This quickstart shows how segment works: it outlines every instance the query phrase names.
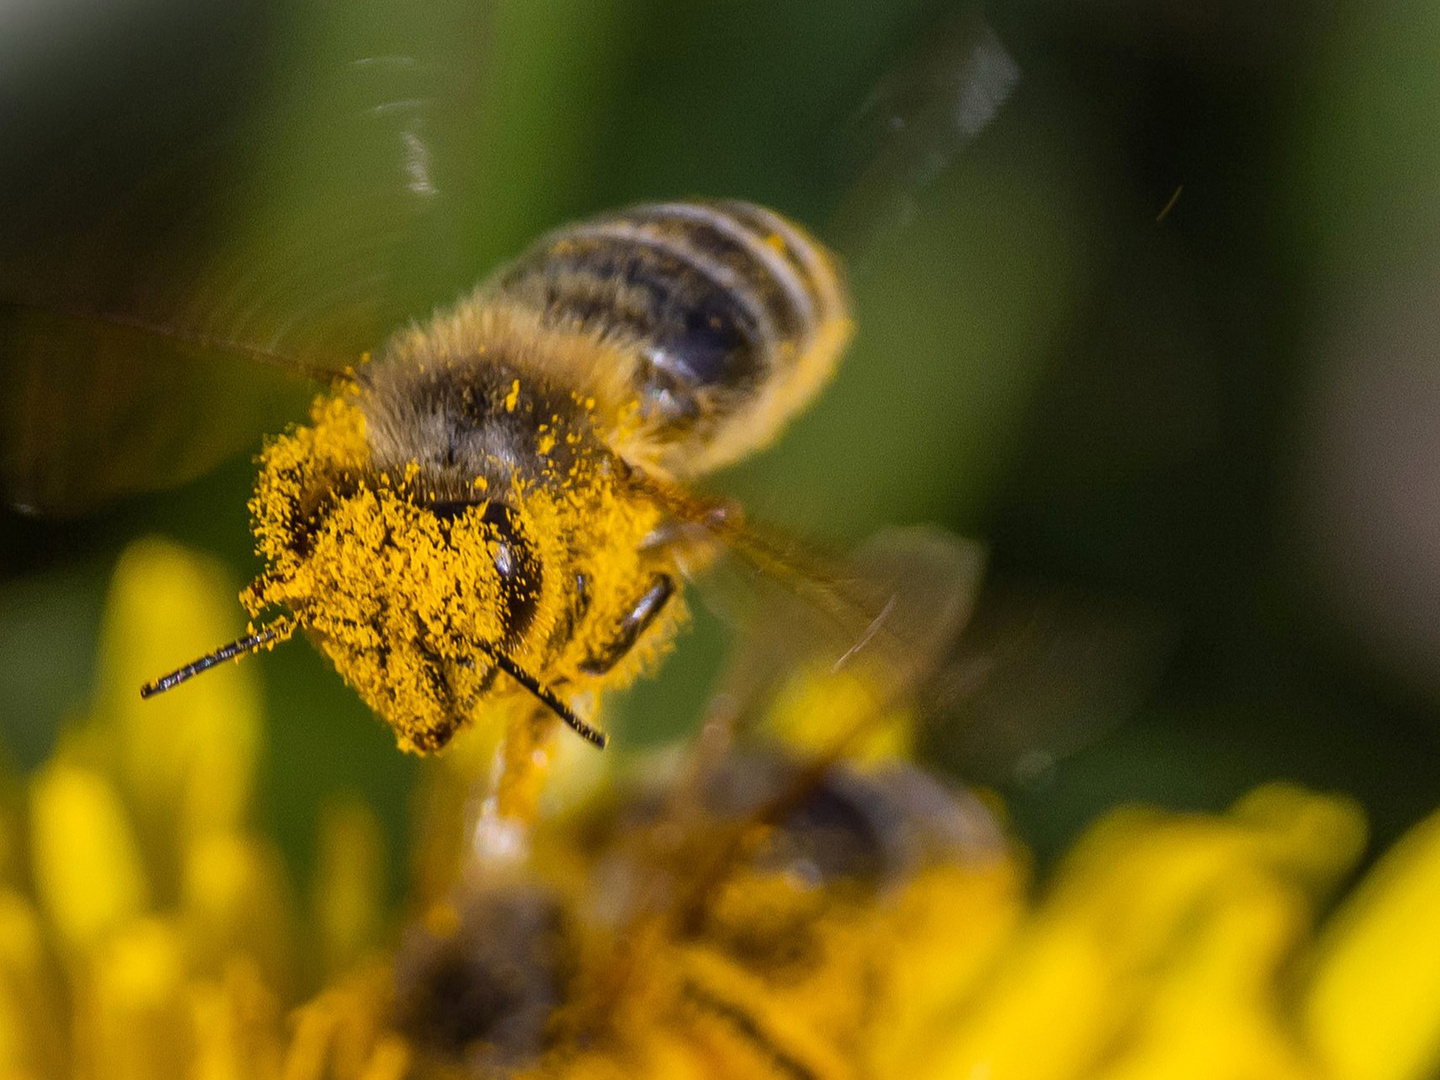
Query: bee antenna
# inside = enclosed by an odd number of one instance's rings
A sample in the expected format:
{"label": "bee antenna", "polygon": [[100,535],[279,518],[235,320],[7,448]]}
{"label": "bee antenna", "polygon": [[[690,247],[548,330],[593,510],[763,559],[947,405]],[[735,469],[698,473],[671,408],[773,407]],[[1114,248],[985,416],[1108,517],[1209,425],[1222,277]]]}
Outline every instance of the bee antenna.
{"label": "bee antenna", "polygon": [[294,618],[287,618],[218,648],[172,672],[141,687],[140,696],[144,699],[166,691],[226,661],[254,653],[260,649],[288,639],[298,624]]}
{"label": "bee antenna", "polygon": [[579,735],[600,749],[604,749],[608,741],[607,735],[582,719],[552,691],[515,663],[507,654],[492,646],[480,642],[480,648],[508,675],[554,713]]}

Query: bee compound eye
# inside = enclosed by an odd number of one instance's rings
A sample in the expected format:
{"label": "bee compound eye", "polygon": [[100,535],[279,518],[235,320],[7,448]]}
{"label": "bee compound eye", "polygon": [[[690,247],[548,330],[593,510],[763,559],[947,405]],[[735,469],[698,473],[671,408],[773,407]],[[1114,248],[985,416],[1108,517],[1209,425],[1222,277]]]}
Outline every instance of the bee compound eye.
{"label": "bee compound eye", "polygon": [[515,508],[492,500],[485,507],[480,521],[494,537],[493,558],[500,584],[500,617],[506,644],[513,644],[529,629],[536,615],[543,578],[543,571],[533,545],[526,536]]}

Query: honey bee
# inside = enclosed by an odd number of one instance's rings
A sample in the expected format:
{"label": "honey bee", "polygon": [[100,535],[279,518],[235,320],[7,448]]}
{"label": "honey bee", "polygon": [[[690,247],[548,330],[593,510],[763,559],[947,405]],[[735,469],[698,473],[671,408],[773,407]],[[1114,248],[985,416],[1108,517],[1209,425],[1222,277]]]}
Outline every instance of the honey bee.
{"label": "honey bee", "polygon": [[[150,697],[222,662],[272,647],[301,630],[412,752],[437,752],[482,713],[505,729],[502,801],[523,816],[558,720],[597,746],[607,738],[594,720],[599,698],[653,666],[686,618],[681,582],[728,551],[804,596],[839,627],[837,656],[874,637],[890,609],[886,597],[846,579],[848,571],[755,529],[731,502],[693,494],[691,483],[764,447],[830,378],[851,334],[850,302],[837,258],[805,230],[774,211],[739,201],[686,201],[636,206],[554,231],[429,322],[404,328],[337,378],[335,361],[369,322],[339,300],[355,282],[353,246],[367,253],[359,285],[370,288],[373,253],[437,201],[434,146],[421,111],[436,93],[389,96],[379,104],[330,118],[315,132],[360,155],[354,201],[320,207],[330,247],[304,240],[298,270],[273,257],[295,249],[266,237],[267,264],[282,280],[257,287],[242,244],[194,277],[189,262],[149,269],[126,257],[128,233],[169,215],[128,212],[102,245],[84,237],[77,256],[0,264],[0,354],[14,346],[16,384],[6,396],[19,422],[0,434],[0,462],[13,504],[73,509],[94,489],[111,494],[147,487],[147,478],[118,467],[130,454],[90,453],[84,471],[56,480],[48,464],[137,425],[74,422],[57,438],[50,408],[99,401],[106,416],[121,416],[117,403],[155,410],[155,395],[131,385],[141,337],[162,353],[220,353],[334,381],[312,404],[309,420],[264,447],[250,511],[263,571],[243,594],[251,632],[142,687]],[[417,78],[427,66],[378,56],[345,68],[346,75]],[[174,482],[204,466],[160,442],[145,447]],[[995,66],[946,58],[947,80],[994,82]],[[979,127],[939,112],[947,146],[968,140]],[[93,371],[63,378],[75,356],[109,361],[103,392]],[[170,191],[160,180],[125,206],[168,207]],[[50,309],[84,329],[68,339],[33,314]],[[122,254],[123,274],[89,268],[92,250]],[[47,283],[75,279],[81,302],[53,301]],[[403,147],[403,185],[378,166]],[[368,125],[391,123],[398,143],[377,139]],[[317,365],[304,340],[330,339]],[[304,258],[334,252],[325,274]],[[1013,81],[1005,58],[996,102]],[[92,277],[105,287],[92,301],[85,291]],[[1004,55],[986,41],[977,55]],[[894,170],[907,188],[912,169]]]}
{"label": "honey bee", "polygon": [[606,738],[571,702],[629,681],[666,647],[683,616],[680,576],[705,564],[721,540],[755,547],[733,507],[689,495],[681,485],[767,445],[828,379],[851,332],[848,297],[835,259],[801,228],[774,212],[749,203],[695,201],[641,205],[556,230],[428,325],[404,330],[311,408],[311,422],[279,437],[264,450],[251,510],[265,571],[242,597],[252,616],[279,611],[266,626],[143,688],[145,696],[168,689],[213,665],[304,631],[411,751],[435,752],[480,713],[519,699],[543,706],[521,728],[557,717],[597,746]]}

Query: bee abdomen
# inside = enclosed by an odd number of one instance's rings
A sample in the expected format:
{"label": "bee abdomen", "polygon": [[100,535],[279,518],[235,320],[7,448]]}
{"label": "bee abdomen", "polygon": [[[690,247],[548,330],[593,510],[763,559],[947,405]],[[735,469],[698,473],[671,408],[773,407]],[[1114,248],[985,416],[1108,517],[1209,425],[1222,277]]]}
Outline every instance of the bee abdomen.
{"label": "bee abdomen", "polygon": [[638,355],[634,390],[644,416],[664,450],[670,471],[694,474],[736,458],[768,440],[787,418],[801,407],[828,374],[848,334],[848,302],[835,263],[819,244],[793,223],[764,208],[740,202],[681,202],[642,205],[552,232],[499,276],[498,288],[507,297],[540,311],[549,325],[586,330],[631,345]]}

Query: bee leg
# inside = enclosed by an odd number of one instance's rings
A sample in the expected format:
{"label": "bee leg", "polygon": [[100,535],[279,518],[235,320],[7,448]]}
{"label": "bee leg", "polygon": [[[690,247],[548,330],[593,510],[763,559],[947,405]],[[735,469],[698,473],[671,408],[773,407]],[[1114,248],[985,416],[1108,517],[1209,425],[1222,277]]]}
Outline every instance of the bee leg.
{"label": "bee leg", "polygon": [[650,486],[639,488],[667,513],[668,518],[642,541],[642,550],[669,549],[691,545],[702,547],[713,547],[731,533],[744,528],[744,514],[739,504],[731,499],[695,496],[667,488],[659,488],[650,480]]}
{"label": "bee leg", "polygon": [[622,620],[614,638],[596,653],[580,663],[580,669],[587,674],[600,675],[610,671],[634,646],[640,637],[659,615],[675,591],[674,580],[664,573],[654,575],[643,594],[636,600],[632,609]]}

